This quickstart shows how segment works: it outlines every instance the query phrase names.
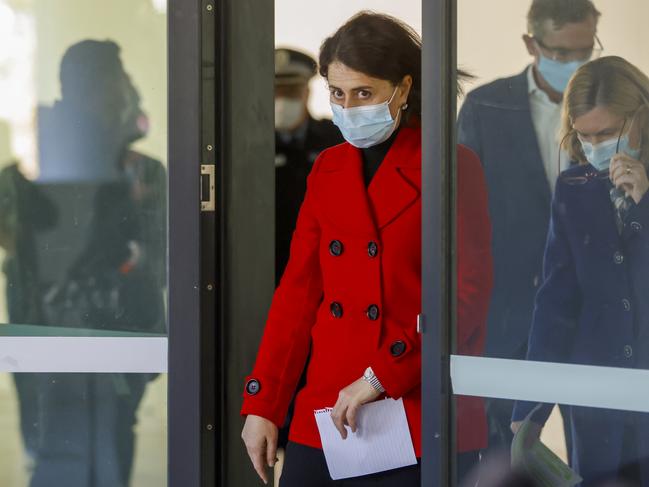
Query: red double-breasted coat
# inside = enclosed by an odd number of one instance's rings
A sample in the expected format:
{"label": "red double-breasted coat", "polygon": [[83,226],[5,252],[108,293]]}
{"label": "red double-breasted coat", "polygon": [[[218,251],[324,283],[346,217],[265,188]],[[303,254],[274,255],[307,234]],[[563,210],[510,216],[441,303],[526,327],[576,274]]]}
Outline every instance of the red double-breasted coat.
{"label": "red double-breasted coat", "polygon": [[[390,397],[403,398],[416,454],[420,455],[421,433],[421,354],[416,319],[421,307],[421,130],[403,127],[367,189],[364,184],[361,151],[346,143],[325,150],[316,161],[308,180],[308,187],[292,242],[289,263],[274,297],[254,369],[246,381],[242,413],[262,416],[281,426],[310,351],[306,384],[298,393],[289,437],[291,441],[313,447],[321,447],[313,410],[334,406],[340,390],[360,378],[370,365]],[[478,157],[463,146],[458,151],[457,252],[458,264],[458,353],[479,355],[483,347],[487,309],[491,285],[490,228],[484,179]],[[486,442],[486,422],[481,398],[462,398],[458,399],[458,451],[469,451],[484,447]]]}

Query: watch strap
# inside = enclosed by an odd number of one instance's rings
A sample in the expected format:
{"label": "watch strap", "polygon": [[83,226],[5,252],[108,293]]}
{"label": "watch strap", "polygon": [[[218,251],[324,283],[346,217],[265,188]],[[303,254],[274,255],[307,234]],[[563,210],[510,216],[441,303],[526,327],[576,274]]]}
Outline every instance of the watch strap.
{"label": "watch strap", "polygon": [[374,373],[371,367],[368,367],[365,372],[363,376],[364,380],[370,384],[374,389],[381,393],[386,392],[377,376]]}

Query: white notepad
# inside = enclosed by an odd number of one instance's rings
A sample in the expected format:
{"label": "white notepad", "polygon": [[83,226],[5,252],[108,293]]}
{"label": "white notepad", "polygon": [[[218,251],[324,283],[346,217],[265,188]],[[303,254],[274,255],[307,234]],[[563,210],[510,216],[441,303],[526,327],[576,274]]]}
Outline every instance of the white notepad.
{"label": "white notepad", "polygon": [[331,418],[331,408],[314,411],[326,460],[331,478],[335,480],[366,475],[416,464],[417,462],[402,400],[385,399],[362,406],[357,413],[357,430],[355,434],[347,427],[348,435],[346,440],[342,439]]}

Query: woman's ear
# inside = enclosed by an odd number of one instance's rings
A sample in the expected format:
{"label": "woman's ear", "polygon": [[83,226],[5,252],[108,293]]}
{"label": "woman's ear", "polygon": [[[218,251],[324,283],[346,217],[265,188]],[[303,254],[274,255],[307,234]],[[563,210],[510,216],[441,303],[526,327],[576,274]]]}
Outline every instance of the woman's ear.
{"label": "woman's ear", "polygon": [[537,54],[538,56],[535,46],[534,38],[530,35],[525,33],[522,37],[522,39],[526,48],[528,53],[532,56],[536,58]]}
{"label": "woman's ear", "polygon": [[405,75],[400,84],[401,92],[401,101],[400,105],[406,104],[413,84],[413,79],[411,75]]}

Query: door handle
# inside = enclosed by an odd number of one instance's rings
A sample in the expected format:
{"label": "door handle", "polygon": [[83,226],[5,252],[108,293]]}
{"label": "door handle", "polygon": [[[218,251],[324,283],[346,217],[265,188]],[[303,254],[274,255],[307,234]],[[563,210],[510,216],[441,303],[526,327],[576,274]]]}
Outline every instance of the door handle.
{"label": "door handle", "polygon": [[215,178],[216,174],[216,169],[215,165],[201,165],[201,186],[200,190],[201,204],[201,212],[214,212],[216,204]]}

